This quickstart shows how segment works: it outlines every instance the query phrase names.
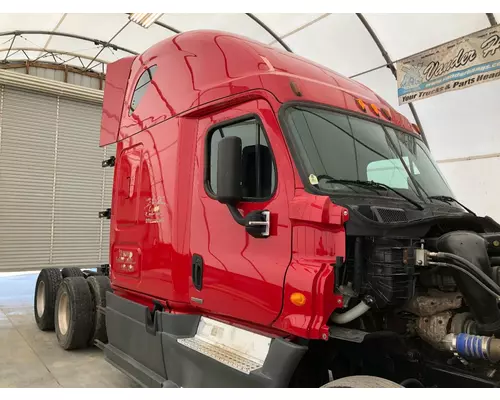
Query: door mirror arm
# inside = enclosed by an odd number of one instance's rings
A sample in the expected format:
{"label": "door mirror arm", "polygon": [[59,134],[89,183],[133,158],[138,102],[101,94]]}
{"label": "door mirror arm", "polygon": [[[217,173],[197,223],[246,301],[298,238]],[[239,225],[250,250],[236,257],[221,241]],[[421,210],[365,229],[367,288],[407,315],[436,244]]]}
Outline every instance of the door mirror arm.
{"label": "door mirror arm", "polygon": [[237,223],[242,226],[246,226],[246,222],[245,218],[239,211],[236,206],[232,204],[227,204],[228,208],[232,216]]}

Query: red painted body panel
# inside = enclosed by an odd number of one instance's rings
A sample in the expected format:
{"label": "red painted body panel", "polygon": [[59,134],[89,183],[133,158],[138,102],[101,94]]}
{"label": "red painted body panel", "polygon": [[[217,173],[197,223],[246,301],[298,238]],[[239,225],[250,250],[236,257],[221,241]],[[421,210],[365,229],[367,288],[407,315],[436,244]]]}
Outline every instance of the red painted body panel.
{"label": "red painted body panel", "polygon": [[[323,338],[327,332],[327,322],[334,309],[342,305],[342,299],[333,293],[335,257],[345,255],[345,239],[344,222],[349,218],[345,209],[332,203],[327,196],[314,196],[305,192],[277,118],[281,104],[291,101],[309,101],[361,113],[355,102],[356,98],[390,110],[393,123],[411,130],[409,122],[365,86],[297,56],[232,34],[210,31],[195,31],[181,34],[158,43],[139,56],[112,64],[108,70],[104,100],[101,144],[110,143],[113,131],[117,146],[111,224],[110,249],[111,281],[117,294],[149,306],[152,299],[160,300],[171,312],[199,313],[262,332],[311,338]],[[244,215],[253,210],[271,210],[271,236],[265,239],[255,239],[234,221],[227,208],[208,195],[204,183],[205,144],[208,131],[214,124],[251,114],[262,120],[275,159],[277,174],[277,190],[269,201],[257,203],[241,203],[237,206]],[[152,82],[135,111],[129,112],[132,95],[140,74],[153,65],[157,66]],[[199,292],[191,282],[191,260],[194,253],[204,258],[203,287]],[[294,292],[305,294],[306,302],[301,306],[294,305],[289,299]],[[292,80],[300,92],[300,97],[290,87]],[[122,67],[129,64],[129,78]]]}
{"label": "red painted body panel", "polygon": [[[194,171],[195,176],[191,225],[191,252],[202,255],[205,263],[203,274],[203,288],[200,292],[190,284],[190,298],[194,297],[203,299],[203,304],[198,307],[207,312],[224,315],[262,325],[269,325],[278,317],[282,304],[282,290],[285,273],[290,262],[292,229],[288,212],[288,204],[294,194],[293,169],[273,108],[264,100],[255,100],[201,119],[198,131],[198,143]],[[272,216],[272,230],[269,239],[254,239],[239,225],[233,219],[226,206],[209,197],[205,189],[203,172],[205,149],[205,140],[210,127],[219,123],[247,115],[256,115],[261,119],[277,163],[277,189],[271,201],[255,203],[241,202],[238,207],[244,216],[250,211],[266,209],[270,211]]]}
{"label": "red painted body panel", "polygon": [[[347,210],[332,203],[328,197],[311,195],[301,190],[297,190],[296,194],[290,205],[290,216],[293,226],[293,234],[292,261],[287,273],[285,282],[283,310],[278,320],[273,324],[275,328],[292,333],[297,336],[318,339],[324,334],[328,335],[327,322],[334,309],[342,306],[342,296],[335,295],[333,290],[334,278],[333,267],[337,256],[345,257],[345,232],[343,226],[348,219]],[[291,293],[300,292],[306,296],[306,303],[302,306],[298,306],[289,301]]]}
{"label": "red painted body panel", "polygon": [[[191,119],[173,118],[118,143],[116,173],[113,192],[113,215],[111,221],[110,256],[114,257],[121,250],[127,251],[131,248],[140,249],[141,257],[135,261],[133,272],[121,267],[123,262],[115,257],[110,260],[113,283],[121,287],[144,293],[155,298],[186,303],[188,290],[188,278],[191,274],[190,265],[189,246],[187,242],[192,188],[188,182],[192,182],[194,154],[192,150],[196,140],[197,120]],[[137,214],[127,219],[137,221],[132,224],[124,223],[120,216],[120,209],[126,207]],[[127,151],[127,149],[137,149],[139,145],[143,148],[140,165],[137,164],[137,151]],[[132,195],[128,199],[120,188],[133,184],[134,188],[126,191]],[[130,169],[131,155],[136,156],[134,160],[136,168]],[[126,259],[125,265],[130,265]]]}
{"label": "red painted body panel", "polygon": [[[205,103],[253,89],[267,89],[282,102],[297,98],[290,89],[289,80],[300,81],[299,86],[303,94],[302,99],[336,106],[357,112],[359,111],[353,100],[353,96],[358,97],[367,102],[391,109],[394,123],[411,129],[410,124],[370,89],[333,71],[296,55],[232,34],[214,31],[193,31],[180,34],[160,42],[133,59],[121,119],[120,140],[172,117]],[[129,110],[135,83],[144,70],[154,65],[158,66],[151,89],[147,91],[142,102],[148,105],[140,107],[130,115]],[[114,65],[123,61],[110,64],[107,80],[112,82]]]}
{"label": "red painted body panel", "polygon": [[118,134],[120,129],[121,117],[127,91],[127,86],[131,67],[135,57],[126,57],[108,65],[107,71],[106,84],[103,100],[103,109],[101,123],[100,146],[105,146],[117,142]]}

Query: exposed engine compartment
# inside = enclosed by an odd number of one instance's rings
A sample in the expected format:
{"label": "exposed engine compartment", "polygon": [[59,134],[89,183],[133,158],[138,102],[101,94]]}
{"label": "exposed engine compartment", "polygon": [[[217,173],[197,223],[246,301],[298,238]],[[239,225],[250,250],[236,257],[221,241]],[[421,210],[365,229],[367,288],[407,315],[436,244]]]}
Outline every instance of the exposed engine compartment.
{"label": "exposed engine compartment", "polygon": [[[432,364],[434,368],[441,371],[452,369],[451,374],[462,375],[479,386],[496,386],[500,379],[496,364],[500,361],[500,256],[500,230],[492,220],[462,215],[460,220],[452,216],[435,216],[414,222],[380,222],[359,213],[353,228],[354,234],[347,237],[346,259],[338,259],[335,268],[335,291],[344,297],[344,309],[332,315],[331,336],[339,340],[360,343],[371,341],[377,354],[376,346],[384,346],[376,337],[392,337],[385,353],[393,353],[409,365],[402,367],[391,366],[393,370],[408,368],[421,378],[425,375],[423,371],[418,372],[417,365]],[[360,235],[364,219],[370,219],[366,235]],[[373,361],[363,360],[365,364]]]}

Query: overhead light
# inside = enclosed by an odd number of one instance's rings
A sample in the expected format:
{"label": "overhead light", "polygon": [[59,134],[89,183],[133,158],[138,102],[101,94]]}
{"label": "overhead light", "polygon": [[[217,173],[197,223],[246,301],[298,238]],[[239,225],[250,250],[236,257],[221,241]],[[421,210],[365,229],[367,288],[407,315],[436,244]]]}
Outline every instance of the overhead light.
{"label": "overhead light", "polygon": [[366,106],[364,102],[360,99],[356,98],[358,99],[355,99],[355,101],[358,107],[364,112],[366,112]]}
{"label": "overhead light", "polygon": [[370,104],[370,107],[374,114],[378,116],[380,115],[380,112],[378,108],[375,104]]}
{"label": "overhead light", "polygon": [[130,20],[145,28],[148,28],[164,14],[162,13],[132,13],[128,16]]}

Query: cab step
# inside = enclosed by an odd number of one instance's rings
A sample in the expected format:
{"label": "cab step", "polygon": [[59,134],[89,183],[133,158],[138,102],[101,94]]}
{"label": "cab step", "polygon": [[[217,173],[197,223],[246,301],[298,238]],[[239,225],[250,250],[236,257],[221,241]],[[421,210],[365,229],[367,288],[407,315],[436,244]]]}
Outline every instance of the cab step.
{"label": "cab step", "polygon": [[255,361],[246,357],[232,349],[222,347],[215,343],[211,343],[196,336],[192,338],[177,339],[179,343],[202,354],[218,361],[223,364],[245,373],[247,374],[262,367],[264,363],[263,361]]}
{"label": "cab step", "polygon": [[239,371],[248,374],[262,367],[267,357],[272,339],[269,337],[258,334],[212,319],[201,317],[197,332],[194,336],[177,339],[178,343]]}

